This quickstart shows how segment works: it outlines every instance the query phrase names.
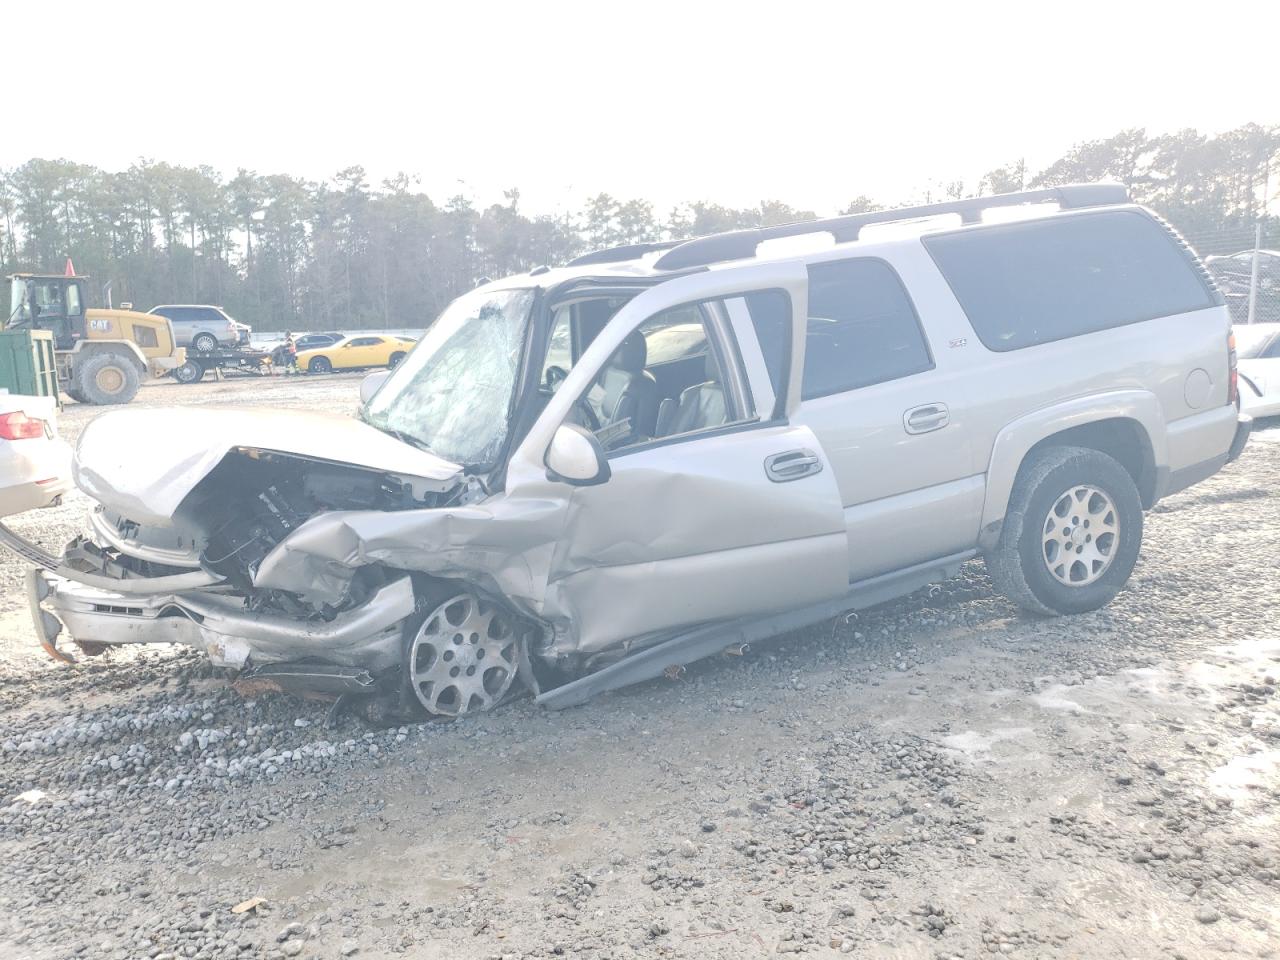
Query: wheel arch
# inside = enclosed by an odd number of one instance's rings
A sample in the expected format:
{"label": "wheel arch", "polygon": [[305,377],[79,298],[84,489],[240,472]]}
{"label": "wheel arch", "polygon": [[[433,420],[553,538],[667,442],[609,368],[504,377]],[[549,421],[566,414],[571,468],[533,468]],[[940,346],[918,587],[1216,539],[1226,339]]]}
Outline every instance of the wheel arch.
{"label": "wheel arch", "polygon": [[147,361],[138,346],[130,341],[119,340],[103,341],[82,340],[77,343],[73,351],[76,356],[76,362],[80,364],[91,357],[106,354],[114,354],[132,362],[141,376],[145,377],[147,373]]}
{"label": "wheel arch", "polygon": [[1007,424],[996,437],[988,467],[986,493],[978,543],[984,550],[993,547],[999,536],[1017,476],[1029,459],[1048,447],[1075,446],[1098,450],[1116,459],[1134,479],[1144,508],[1149,509],[1158,498],[1161,474],[1168,470],[1167,443],[1163,415],[1158,399],[1150,392],[1133,390],[1083,397],[1037,411]]}

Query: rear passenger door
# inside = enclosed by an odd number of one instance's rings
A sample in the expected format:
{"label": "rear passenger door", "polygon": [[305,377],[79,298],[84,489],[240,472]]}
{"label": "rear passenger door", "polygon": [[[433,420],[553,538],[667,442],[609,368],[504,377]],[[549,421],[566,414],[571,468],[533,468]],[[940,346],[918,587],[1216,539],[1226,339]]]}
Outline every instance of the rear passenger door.
{"label": "rear passenger door", "polygon": [[954,364],[956,346],[964,346],[964,330],[954,309],[926,318],[931,337],[902,276],[907,273],[914,291],[938,284],[935,273],[905,246],[894,264],[879,257],[853,257],[810,264],[805,359],[797,421],[811,428],[827,454],[837,479],[847,533],[850,580],[859,580],[972,548],[976,541],[983,500],[984,478],[974,472],[966,419],[966,389]]}

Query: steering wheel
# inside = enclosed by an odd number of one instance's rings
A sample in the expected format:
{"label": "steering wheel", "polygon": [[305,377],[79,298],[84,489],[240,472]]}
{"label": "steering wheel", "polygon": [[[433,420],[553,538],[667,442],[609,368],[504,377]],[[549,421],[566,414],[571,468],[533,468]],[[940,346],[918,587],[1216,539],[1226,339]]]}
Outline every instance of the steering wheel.
{"label": "steering wheel", "polygon": [[[593,432],[598,431],[601,427],[600,421],[584,396],[575,403],[568,416],[569,420]],[[568,377],[568,371],[563,367],[556,365],[549,365],[544,372],[544,384],[542,389],[553,394]]]}
{"label": "steering wheel", "polygon": [[544,381],[546,388],[553,392],[561,385],[568,376],[568,371],[563,367],[556,365],[551,365],[546,368],[544,375]]}

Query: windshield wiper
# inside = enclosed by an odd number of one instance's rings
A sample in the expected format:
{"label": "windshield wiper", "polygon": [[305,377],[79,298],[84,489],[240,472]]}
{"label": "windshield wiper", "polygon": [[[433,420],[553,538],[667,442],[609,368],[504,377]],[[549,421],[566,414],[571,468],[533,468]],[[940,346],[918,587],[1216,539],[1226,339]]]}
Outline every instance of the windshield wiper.
{"label": "windshield wiper", "polygon": [[424,441],[405,432],[388,427],[370,424],[380,431],[385,433],[400,441],[420,450],[429,451],[429,446]]}

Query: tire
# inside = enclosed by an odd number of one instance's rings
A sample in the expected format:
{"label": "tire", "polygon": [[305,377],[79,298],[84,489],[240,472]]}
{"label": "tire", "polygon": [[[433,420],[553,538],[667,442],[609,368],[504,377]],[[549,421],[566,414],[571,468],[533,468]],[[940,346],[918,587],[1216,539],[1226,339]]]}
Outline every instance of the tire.
{"label": "tire", "polygon": [[1045,450],[1023,464],[1015,482],[997,546],[985,555],[985,563],[996,588],[1019,606],[1034,613],[1049,616],[1092,611],[1109,603],[1126,583],[1137,560],[1143,534],[1143,511],[1140,496],[1132,477],[1115,459],[1098,451],[1080,447],[1056,447]]}
{"label": "tire", "polygon": [[394,369],[402,362],[406,355],[406,353],[402,351],[398,351],[391,354],[388,361],[388,369]]}
{"label": "tire", "polygon": [[181,384],[192,384],[202,380],[206,371],[204,367],[192,361],[188,360],[178,367],[174,369],[172,374],[174,379]]}
{"label": "tire", "polygon": [[84,403],[86,402],[84,397],[75,386],[69,385],[62,391],[73,400],[79,403]]}
{"label": "tire", "polygon": [[199,353],[207,354],[215,351],[218,346],[218,341],[211,333],[203,332],[196,335],[193,339],[192,344],[194,349]]}
{"label": "tire", "polygon": [[90,404],[97,405],[125,404],[131,401],[139,389],[140,375],[132,360],[115,353],[99,353],[87,358],[79,367],[76,374],[75,390]]}
{"label": "tire", "polygon": [[315,374],[324,374],[331,373],[333,369],[331,361],[327,357],[320,356],[312,359],[308,365],[308,372]]}

